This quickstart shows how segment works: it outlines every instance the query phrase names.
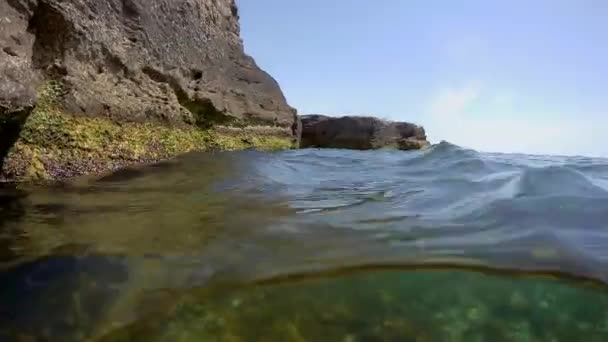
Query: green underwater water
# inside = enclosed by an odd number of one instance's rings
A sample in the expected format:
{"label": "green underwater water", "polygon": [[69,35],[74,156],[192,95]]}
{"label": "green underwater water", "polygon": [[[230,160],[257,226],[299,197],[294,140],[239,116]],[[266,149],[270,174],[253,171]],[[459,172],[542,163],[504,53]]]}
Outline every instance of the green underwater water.
{"label": "green underwater water", "polygon": [[96,179],[85,178],[51,187],[0,187],[0,342],[227,341],[315,342],[408,341],[608,341],[608,229],[608,189],[600,187],[608,176],[608,161],[487,155],[441,143],[426,152],[373,151],[365,152],[298,150],[270,154],[253,151],[187,155],[169,162],[124,170]]}
{"label": "green underwater water", "polygon": [[374,272],[347,274],[339,277],[321,278],[288,283],[254,285],[231,290],[197,291],[181,296],[170,308],[143,318],[131,325],[104,335],[99,341],[279,341],[292,342],[315,341],[589,341],[608,341],[608,292],[600,287],[537,276],[488,275],[483,273],[453,270],[392,270]]}

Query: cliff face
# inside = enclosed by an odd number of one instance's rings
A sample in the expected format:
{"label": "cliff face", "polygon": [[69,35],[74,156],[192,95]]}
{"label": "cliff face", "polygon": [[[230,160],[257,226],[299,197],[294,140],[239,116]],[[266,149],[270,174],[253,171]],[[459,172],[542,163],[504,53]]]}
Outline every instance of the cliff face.
{"label": "cliff face", "polygon": [[302,127],[300,147],[338,148],[364,150],[386,148],[394,148],[405,150],[421,149],[429,145],[424,128],[407,122],[391,122],[372,117],[348,116],[338,118],[321,115],[306,115],[301,117]]}
{"label": "cliff face", "polygon": [[[267,142],[259,140],[271,136],[290,140],[296,112],[287,103],[276,81],[256,65],[253,59],[245,54],[239,34],[238,10],[233,0],[0,0],[0,153],[4,178],[13,179],[34,176],[55,178],[111,169],[129,163],[160,159],[189,150],[216,147],[240,148]],[[217,135],[230,136],[232,140],[219,140]]]}

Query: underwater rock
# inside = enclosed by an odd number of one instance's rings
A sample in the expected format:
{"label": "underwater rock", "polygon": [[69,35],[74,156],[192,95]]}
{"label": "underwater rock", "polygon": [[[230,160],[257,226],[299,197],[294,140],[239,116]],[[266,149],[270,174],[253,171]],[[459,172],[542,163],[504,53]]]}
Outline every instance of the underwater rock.
{"label": "underwater rock", "polygon": [[37,341],[48,341],[53,340],[68,341],[83,340],[80,334],[89,333],[95,328],[95,324],[104,314],[109,305],[118,295],[120,287],[128,281],[128,275],[124,258],[113,256],[91,255],[66,255],[59,254],[43,257],[6,269],[0,269],[0,280],[2,287],[0,294],[0,341],[21,341],[17,336],[27,336]]}

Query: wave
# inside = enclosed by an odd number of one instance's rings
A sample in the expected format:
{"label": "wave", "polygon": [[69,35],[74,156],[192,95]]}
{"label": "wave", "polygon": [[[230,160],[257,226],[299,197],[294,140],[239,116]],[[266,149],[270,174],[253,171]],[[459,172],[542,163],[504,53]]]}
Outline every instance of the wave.
{"label": "wave", "polygon": [[[15,292],[4,292],[3,302],[15,306],[7,314],[23,313],[22,317],[44,320],[56,305],[43,299],[52,298],[69,304],[74,293],[89,294],[96,300],[84,304],[95,308],[120,291],[128,292],[126,297],[157,291],[178,292],[189,289],[224,288],[343,276],[353,273],[428,269],[469,270],[502,275],[539,275],[608,283],[608,160],[597,158],[539,156],[484,153],[443,142],[422,151],[391,151],[301,150],[267,153],[252,151],[187,154],[173,161],[114,173],[96,181],[29,191],[0,189],[0,279]],[[0,317],[6,314],[0,306]]]}
{"label": "wave", "polygon": [[324,272],[381,266],[435,265],[468,267],[471,261],[490,269],[536,272],[559,272],[608,282],[608,229],[608,160],[595,158],[535,156],[483,153],[442,142],[422,151],[391,151],[301,150],[266,153],[253,151],[188,154],[172,162],[119,172],[84,186],[41,189],[10,197],[0,214],[3,229],[0,245],[9,252],[0,261],[18,265],[20,261],[53,254],[60,246],[83,245],[92,253],[130,256],[138,266],[143,255],[159,255],[156,266],[172,276],[168,287],[193,285],[188,281],[204,281],[207,277],[197,277],[201,269],[213,269],[225,275],[245,273],[256,279],[268,279],[306,272]]}

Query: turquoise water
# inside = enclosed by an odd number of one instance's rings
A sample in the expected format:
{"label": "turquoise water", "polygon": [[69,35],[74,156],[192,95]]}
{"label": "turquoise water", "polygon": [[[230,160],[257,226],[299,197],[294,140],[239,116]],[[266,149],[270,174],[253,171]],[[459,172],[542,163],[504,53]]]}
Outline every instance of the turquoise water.
{"label": "turquoise water", "polygon": [[603,159],[493,154],[485,154],[442,143],[424,152],[381,151],[303,150],[266,154],[253,151],[187,155],[170,162],[118,172],[99,179],[81,178],[71,183],[42,188],[5,185],[0,192],[0,341],[608,341],[608,267],[608,161]]}

